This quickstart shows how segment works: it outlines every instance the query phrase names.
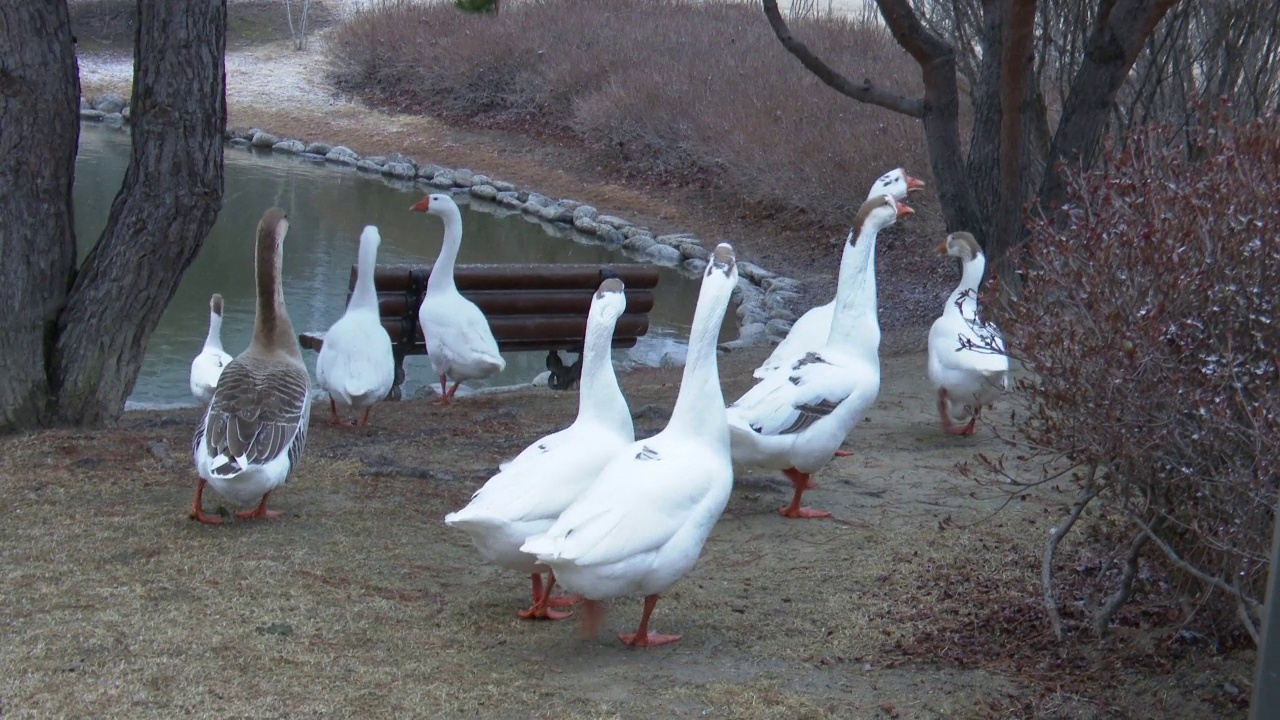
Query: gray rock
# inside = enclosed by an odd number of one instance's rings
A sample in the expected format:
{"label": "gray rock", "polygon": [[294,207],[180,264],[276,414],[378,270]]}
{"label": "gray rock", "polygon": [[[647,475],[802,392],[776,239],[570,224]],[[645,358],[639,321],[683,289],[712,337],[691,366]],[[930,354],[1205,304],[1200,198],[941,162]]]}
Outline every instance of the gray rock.
{"label": "gray rock", "polygon": [[600,225],[596,235],[603,243],[614,245],[621,245],[626,239],[619,231],[611,227]]}
{"label": "gray rock", "polygon": [[653,239],[653,235],[651,231],[646,228],[631,225],[618,228],[626,237],[633,237],[637,235],[644,235]]}
{"label": "gray rock", "polygon": [[381,173],[383,169],[382,165],[369,158],[366,158],[359,161],[356,165],[357,170],[373,173]]}
{"label": "gray rock", "polygon": [[654,242],[652,237],[646,236],[646,234],[638,234],[634,237],[629,237],[623,236],[622,241],[622,247],[638,254],[642,252],[649,252],[650,247],[667,247]]}
{"label": "gray rock", "polygon": [[264,131],[260,131],[253,136],[251,140],[251,145],[256,148],[270,148],[280,141],[280,137]]}
{"label": "gray rock", "polygon": [[594,219],[599,223],[607,225],[616,229],[620,229],[632,225],[629,222],[618,217],[609,215],[599,215]]}
{"label": "gray rock", "polygon": [[302,152],[297,156],[303,159],[314,162],[324,162],[326,158],[321,154],[309,152]]}
{"label": "gray rock", "polygon": [[260,128],[254,127],[250,127],[250,128],[240,133],[239,137],[251,141],[258,133],[265,132]]}
{"label": "gray rock", "polygon": [[568,223],[572,221],[572,212],[568,209],[559,204],[555,204],[541,207],[536,214],[547,221]]}
{"label": "gray rock", "polygon": [[707,266],[707,262],[705,260],[697,258],[687,258],[682,264],[683,268],[697,275],[701,275],[705,270]]}
{"label": "gray rock", "polygon": [[516,186],[512,183],[498,180],[491,180],[489,184],[496,188],[500,192],[513,192],[516,190]]}
{"label": "gray rock", "polygon": [[679,250],[673,247],[655,242],[645,252],[645,256],[650,259],[659,264],[671,266],[679,265],[684,260]]}
{"label": "gray rock", "polygon": [[453,171],[446,169],[440,171],[431,179],[430,184],[435,187],[440,188],[451,188],[454,184],[454,176]]}
{"label": "gray rock", "polygon": [[779,308],[768,312],[768,317],[772,320],[784,320],[789,323],[793,323],[798,319],[796,314],[785,308]]}
{"label": "gray rock", "polygon": [[534,192],[530,192],[525,199],[526,204],[536,205],[537,206],[545,206],[553,204],[551,200],[544,195]]}
{"label": "gray rock", "polygon": [[762,281],[761,285],[766,291],[779,292],[799,293],[801,289],[801,284],[794,279],[780,276],[767,278]]}
{"label": "gray rock", "polygon": [[692,235],[688,233],[676,233],[663,235],[656,237],[657,241],[670,245],[681,245],[690,242],[698,243],[697,239]]}
{"label": "gray rock", "polygon": [[524,203],[519,197],[518,193],[510,191],[499,192],[496,199],[499,204],[505,207],[517,209],[523,207]]}
{"label": "gray rock", "polygon": [[601,226],[593,220],[585,217],[577,217],[572,222],[574,228],[584,233],[596,235],[600,230]]}
{"label": "gray rock", "polygon": [[273,151],[288,154],[298,154],[304,152],[306,148],[305,144],[298,140],[291,139],[278,142],[271,146]]}
{"label": "gray rock", "polygon": [[433,163],[427,163],[418,167],[416,175],[419,178],[424,178],[428,180],[434,178],[436,174],[449,169]]}
{"label": "gray rock", "polygon": [[333,148],[333,146],[329,144],[318,142],[313,142],[308,144],[307,144],[303,152],[323,156],[330,152]]}
{"label": "gray rock", "polygon": [[227,144],[233,147],[237,147],[248,148],[250,144],[250,141],[240,137],[236,137],[229,140]]}
{"label": "gray rock", "polygon": [[784,337],[792,326],[792,321],[775,318],[767,321],[765,325],[765,331],[767,334],[779,337]]}
{"label": "gray rock", "polygon": [[403,179],[413,179],[416,174],[416,168],[412,163],[406,162],[388,162],[382,169],[383,173],[394,178]]}
{"label": "gray rock", "polygon": [[720,348],[727,350],[733,350],[750,347],[764,343],[768,337],[764,323],[749,323],[742,326],[739,330],[739,339],[720,344]]}
{"label": "gray rock", "polygon": [[472,186],[491,184],[490,179],[488,176],[481,174],[475,174],[472,179]]}
{"label": "gray rock", "polygon": [[558,203],[572,212],[583,204],[579,202],[571,199],[560,199]]}
{"label": "gray rock", "polygon": [[580,218],[584,218],[588,220],[595,220],[598,215],[598,211],[593,207],[589,205],[580,205],[574,209],[573,214],[574,220],[576,221]]}
{"label": "gray rock", "polygon": [[795,299],[799,297],[798,294],[783,292],[766,292],[762,301],[765,308],[771,312],[780,309],[786,309],[792,306]]}
{"label": "gray rock", "polygon": [[325,156],[327,161],[352,166],[356,165],[360,159],[359,155],[347,147],[339,145],[332,148]]}
{"label": "gray rock", "polygon": [[364,159],[369,161],[381,167],[381,166],[385,165],[388,160],[385,156],[366,156]]}
{"label": "gray rock", "polygon": [[87,120],[100,120],[107,114],[99,110],[93,109],[82,109],[79,114],[80,118]]}
{"label": "gray rock", "polygon": [[398,152],[394,152],[387,156],[383,164],[398,163],[406,163],[412,165],[416,164],[412,159]]}
{"label": "gray rock", "polygon": [[489,184],[472,185],[469,191],[472,196],[483,199],[492,200],[496,198],[498,194],[498,190],[493,186]]}
{"label": "gray rock", "polygon": [[116,112],[114,113],[108,113],[102,118],[103,122],[114,127],[121,127],[124,123],[124,119],[121,113]]}
{"label": "gray rock", "polygon": [[119,113],[126,104],[125,99],[119,95],[114,93],[107,93],[98,97],[93,104],[93,108],[98,110],[106,114]]}
{"label": "gray rock", "polygon": [[462,187],[470,187],[475,184],[475,177],[473,171],[465,169],[458,169],[453,172],[453,182],[455,186]]}
{"label": "gray rock", "polygon": [[122,117],[125,121],[129,120],[131,116],[131,107],[127,105],[121,109],[120,113]]}
{"label": "gray rock", "polygon": [[749,262],[738,262],[737,265],[740,276],[745,277],[758,284],[765,279],[774,277],[776,274]]}
{"label": "gray rock", "polygon": [[679,245],[680,252],[687,258],[692,258],[706,261],[712,253],[700,244],[690,242]]}

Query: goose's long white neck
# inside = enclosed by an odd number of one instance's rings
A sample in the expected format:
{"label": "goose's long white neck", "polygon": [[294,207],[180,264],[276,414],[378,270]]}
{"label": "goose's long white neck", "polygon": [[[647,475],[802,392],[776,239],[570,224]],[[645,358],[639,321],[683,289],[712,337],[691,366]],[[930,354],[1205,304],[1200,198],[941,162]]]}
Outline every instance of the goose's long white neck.
{"label": "goose's long white neck", "polygon": [[612,428],[629,428],[633,425],[626,401],[619,388],[611,355],[611,344],[616,322],[594,322],[595,318],[590,318],[583,348],[577,421],[596,422]]}
{"label": "goose's long white neck", "polygon": [[985,271],[985,256],[979,253],[972,259],[964,263],[960,282],[949,298],[944,313],[962,316],[971,319],[975,318],[977,313],[977,302],[976,291]]}
{"label": "goose's long white neck", "polygon": [[829,331],[828,344],[840,346],[847,349],[861,346],[860,340],[866,336],[868,321],[878,330],[875,252],[879,227],[869,221],[863,223],[855,243],[851,246],[846,242],[841,261],[832,323]]}
{"label": "goose's long white neck", "polygon": [[212,311],[210,313],[208,332],[204,344],[204,349],[212,349],[222,351],[223,349],[220,337],[220,330],[222,322],[222,316]]}
{"label": "goose's long white neck", "polygon": [[348,311],[356,310],[378,312],[379,308],[374,275],[375,275],[377,247],[374,243],[362,241],[360,244],[357,263],[357,276],[354,290],[348,304]]}
{"label": "goose's long white neck", "polygon": [[680,390],[667,427],[685,436],[713,439],[722,438],[728,442],[727,415],[718,373],[717,343],[723,319],[735,282],[736,274],[724,275],[721,269],[713,265],[708,268],[710,275],[705,275],[694,315]]}
{"label": "goose's long white neck", "polygon": [[428,279],[427,292],[432,293],[443,291],[456,291],[454,276],[454,268],[462,237],[462,226],[460,212],[456,206],[447,206],[438,212],[444,224],[444,232],[442,248],[433,265],[432,271]]}

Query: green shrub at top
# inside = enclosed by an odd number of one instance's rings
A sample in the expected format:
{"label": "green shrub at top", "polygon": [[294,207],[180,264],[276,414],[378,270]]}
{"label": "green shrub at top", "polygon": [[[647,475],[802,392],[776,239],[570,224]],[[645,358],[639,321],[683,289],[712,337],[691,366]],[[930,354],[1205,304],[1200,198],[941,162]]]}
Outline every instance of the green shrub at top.
{"label": "green shrub at top", "polygon": [[[385,4],[357,14],[333,34],[331,46],[335,83],[376,105],[478,125],[507,128],[584,142],[607,169],[659,184],[705,186],[742,213],[841,229],[852,219],[872,182],[886,170],[903,165],[916,175],[927,177],[926,155],[919,121],[851,101],[823,85],[781,48],[757,4],[666,0],[542,0],[509,4],[496,17],[460,13],[450,4]],[[796,29],[821,56],[839,59],[838,68],[854,77],[869,77],[911,93],[921,87],[914,64],[877,23],[838,19],[796,21]]]}
{"label": "green shrub at top", "polygon": [[1117,574],[1099,573],[1094,579],[1110,588],[1093,587],[1084,595],[1098,597],[1085,620],[1103,633],[1112,614],[1129,596],[1144,559],[1163,565],[1173,580],[1165,587],[1143,587],[1145,593],[1178,594],[1201,624],[1244,626],[1256,642],[1268,568],[1280,461],[1280,120],[1275,116],[1236,126],[1214,115],[1204,128],[1186,137],[1164,127],[1149,128],[1132,137],[1095,172],[1071,174],[1071,205],[1065,219],[1033,221],[1030,243],[1018,259],[1025,286],[1000,308],[1010,350],[1033,373],[1016,384],[1024,406],[1014,418],[1018,439],[1058,469],[1073,467],[1079,495],[1072,516],[1051,539],[1043,576],[1050,614],[1062,635],[1051,568],[1053,548],[1086,506],[1093,512],[1094,539],[1112,543]]}

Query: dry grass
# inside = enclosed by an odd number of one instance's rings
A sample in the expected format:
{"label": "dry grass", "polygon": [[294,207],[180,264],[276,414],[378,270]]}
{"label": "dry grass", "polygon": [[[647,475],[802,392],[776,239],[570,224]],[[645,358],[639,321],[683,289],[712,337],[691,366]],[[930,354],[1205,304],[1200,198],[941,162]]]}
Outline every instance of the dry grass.
{"label": "dry grass", "polygon": [[[922,175],[926,167],[922,133],[916,121],[849,100],[822,85],[781,48],[756,4],[675,0],[544,0],[516,4],[496,18],[459,12],[448,3],[388,3],[356,15],[333,31],[330,46],[336,84],[372,103],[402,111],[429,114],[475,125],[518,129],[556,138],[572,138],[590,148],[604,166],[622,175],[671,186],[702,186],[744,215],[830,229],[844,227],[860,205],[872,181],[889,168],[905,165]],[[797,35],[852,77],[870,76],[911,93],[919,86],[914,65],[880,26],[837,18],[794,23]]]}
{"label": "dry grass", "polygon": [[[997,445],[989,434],[952,442],[934,428],[919,356],[887,358],[882,399],[850,444],[859,456],[831,464],[810,501],[835,512],[835,522],[786,522],[772,511],[786,498],[779,477],[743,476],[699,566],[664,597],[653,620],[657,631],[683,633],[682,643],[648,651],[626,650],[613,636],[638,622],[638,599],[617,600],[598,640],[578,641],[572,622],[532,625],[513,616],[528,596],[527,580],[480,564],[468,543],[439,520],[461,504],[500,459],[572,417],[576,395],[546,391],[473,398],[450,410],[415,402],[379,407],[369,430],[333,429],[318,412],[303,467],[272,504],[287,515],[279,522],[200,527],[184,517],[192,486],[186,448],[197,411],[128,413],[120,429],[93,433],[51,432],[0,440],[0,703],[7,716],[487,717],[632,718],[1068,717],[1054,707],[1107,708],[1116,716],[1141,717],[1154,693],[1166,700],[1166,718],[1220,716],[1227,710],[1199,699],[1224,684],[1248,686],[1250,658],[1238,653],[1207,664],[1198,650],[1162,668],[1134,667],[1101,682],[1088,656],[1047,679],[980,654],[967,666],[944,652],[920,658],[901,651],[940,627],[966,643],[965,626],[987,607],[992,586],[1012,595],[1035,580],[1034,548],[1063,502],[1051,495],[1022,502],[980,526],[955,528],[986,516],[996,497],[976,497],[951,468],[958,456]],[[676,370],[628,373],[622,380],[642,435],[661,428],[675,394]],[[729,355],[721,364],[728,396],[741,392],[760,353]],[[1026,661],[1059,653],[1032,645]],[[1011,642],[1042,627],[1010,628]]]}

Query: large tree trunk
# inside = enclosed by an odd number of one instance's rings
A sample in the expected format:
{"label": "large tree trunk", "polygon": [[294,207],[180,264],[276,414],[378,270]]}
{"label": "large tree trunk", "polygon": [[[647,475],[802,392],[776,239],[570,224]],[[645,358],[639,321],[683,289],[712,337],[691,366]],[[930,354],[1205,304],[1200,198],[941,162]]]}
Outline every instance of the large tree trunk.
{"label": "large tree trunk", "polygon": [[148,339],[173,296],[182,274],[197,254],[221,207],[223,191],[222,145],[226,122],[224,59],[226,22],[226,0],[139,0],[135,40],[135,73],[131,105],[132,155],[121,190],[113,204],[105,232],[86,259],[74,283],[69,301],[60,318],[51,364],[58,422],[74,424],[96,424],[117,419],[137,378]]}
{"label": "large tree trunk", "polygon": [[0,0],[0,146],[5,154],[0,169],[0,267],[4,268],[0,295],[0,429],[45,423],[51,414],[46,357],[55,337],[58,316],[70,287],[76,255],[71,197],[75,156],[78,139],[78,74],[66,2]]}

